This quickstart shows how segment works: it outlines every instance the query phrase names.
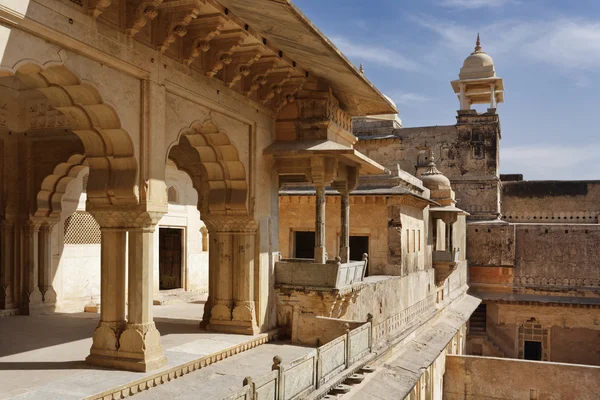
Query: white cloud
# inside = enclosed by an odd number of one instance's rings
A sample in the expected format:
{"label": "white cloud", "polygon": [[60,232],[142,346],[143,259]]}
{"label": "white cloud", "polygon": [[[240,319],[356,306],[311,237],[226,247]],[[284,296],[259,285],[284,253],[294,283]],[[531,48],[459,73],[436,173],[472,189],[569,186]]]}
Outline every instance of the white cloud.
{"label": "white cloud", "polygon": [[406,92],[401,93],[395,93],[390,96],[396,104],[404,105],[414,103],[422,103],[431,100],[430,98],[424,95],[416,93]]}
{"label": "white cloud", "polygon": [[[511,57],[513,62],[517,60],[525,60],[531,62],[541,62],[568,69],[594,70],[600,67],[600,22],[584,19],[572,19],[561,18],[547,21],[504,20],[482,27],[480,31],[483,49],[493,56],[507,55]],[[439,35],[438,47],[440,51],[451,50],[466,55],[470,44],[474,45],[478,30],[446,20],[441,20],[428,17],[412,17],[413,21]]]}
{"label": "white cloud", "polygon": [[346,57],[391,68],[412,71],[419,70],[419,64],[409,57],[403,55],[393,50],[384,47],[380,47],[355,43],[341,36],[333,36],[329,38],[340,50]]}
{"label": "white cloud", "polygon": [[474,9],[478,8],[491,7],[499,7],[509,3],[513,3],[513,0],[444,0],[440,3],[444,6],[450,7],[467,8]]}
{"label": "white cloud", "polygon": [[554,145],[539,147],[541,146],[523,146],[509,147],[501,149],[501,167],[502,173],[518,173],[523,174],[525,179],[534,180],[550,179],[555,180],[600,180],[600,166],[597,162],[600,145],[576,146],[562,146]]}

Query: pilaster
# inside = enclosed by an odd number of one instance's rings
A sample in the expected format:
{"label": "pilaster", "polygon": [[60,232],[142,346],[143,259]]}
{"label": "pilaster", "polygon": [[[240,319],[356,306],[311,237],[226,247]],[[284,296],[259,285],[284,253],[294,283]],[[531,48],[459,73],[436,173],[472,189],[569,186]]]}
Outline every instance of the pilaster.
{"label": "pilaster", "polygon": [[8,221],[5,220],[0,223],[0,309],[10,309],[16,306],[13,296],[13,286],[12,281],[14,265],[13,249],[14,239],[14,232],[13,225]]}
{"label": "pilaster", "polygon": [[41,225],[39,233],[39,288],[43,296],[44,307],[46,311],[53,311],[56,304],[57,296],[56,292],[52,284],[53,277],[52,272],[52,245],[51,240],[53,227],[56,221],[46,222]]}
{"label": "pilaster", "polygon": [[38,286],[39,256],[39,233],[41,222],[37,220],[30,220],[25,223],[23,231],[24,255],[24,266],[23,298],[21,306],[21,313],[28,315],[33,315],[40,314],[43,310],[43,295]]}

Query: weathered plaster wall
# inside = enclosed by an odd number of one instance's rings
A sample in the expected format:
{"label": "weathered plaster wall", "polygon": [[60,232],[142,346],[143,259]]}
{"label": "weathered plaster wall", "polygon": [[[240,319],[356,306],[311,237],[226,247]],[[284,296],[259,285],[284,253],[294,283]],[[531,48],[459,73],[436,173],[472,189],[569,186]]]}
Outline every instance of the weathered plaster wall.
{"label": "weathered plaster wall", "polygon": [[600,388],[600,367],[595,367],[554,363],[469,356],[456,356],[448,355],[446,359],[446,365],[444,379],[444,399],[453,400],[541,399],[556,400],[570,399],[587,400],[597,399]]}

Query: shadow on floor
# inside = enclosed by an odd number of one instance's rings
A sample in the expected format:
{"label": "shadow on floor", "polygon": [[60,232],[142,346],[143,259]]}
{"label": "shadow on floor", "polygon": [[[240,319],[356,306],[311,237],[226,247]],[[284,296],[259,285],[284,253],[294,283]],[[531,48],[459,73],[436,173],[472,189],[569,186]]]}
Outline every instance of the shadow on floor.
{"label": "shadow on floor", "polygon": [[53,362],[45,361],[43,362],[0,362],[0,370],[13,370],[11,371],[20,370],[64,370],[87,369],[100,369],[102,368],[88,365],[83,361],[75,361]]}
{"label": "shadow on floor", "polygon": [[[85,313],[56,313],[48,315],[28,316],[13,316],[0,319],[0,357],[12,355],[78,341],[91,338],[98,323],[99,314]],[[199,320],[195,319],[169,318],[160,317],[155,319],[156,325],[162,336],[177,334],[209,334],[199,327]]]}

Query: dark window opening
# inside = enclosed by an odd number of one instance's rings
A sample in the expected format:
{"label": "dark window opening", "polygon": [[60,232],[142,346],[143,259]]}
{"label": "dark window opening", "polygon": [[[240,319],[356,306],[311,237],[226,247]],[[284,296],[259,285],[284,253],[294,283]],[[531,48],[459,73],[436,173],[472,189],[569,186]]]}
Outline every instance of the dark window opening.
{"label": "dark window opening", "polygon": [[369,237],[367,236],[350,236],[349,240],[350,252],[350,260],[354,261],[358,261],[362,260],[363,254],[368,253]]}
{"label": "dark window opening", "polygon": [[[362,260],[363,254],[369,253],[369,236],[350,236],[349,240],[350,252],[350,261],[358,261]],[[368,270],[365,274],[365,276],[368,276]]]}
{"label": "dark window opening", "polygon": [[159,228],[159,290],[166,290],[182,288],[182,236],[183,229]]}
{"label": "dark window opening", "polygon": [[541,361],[542,359],[542,343],[537,341],[524,341],[524,359],[528,360],[532,360]]}
{"label": "dark window opening", "polygon": [[315,232],[301,232],[297,231],[299,232],[295,232],[295,253],[294,257],[297,258],[310,259],[314,259],[315,237]]}

